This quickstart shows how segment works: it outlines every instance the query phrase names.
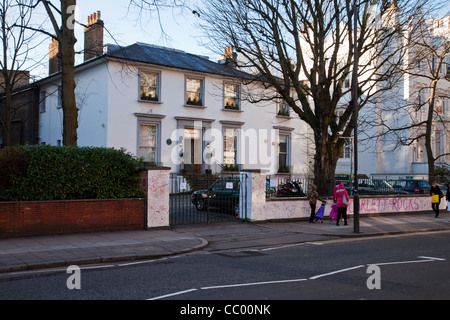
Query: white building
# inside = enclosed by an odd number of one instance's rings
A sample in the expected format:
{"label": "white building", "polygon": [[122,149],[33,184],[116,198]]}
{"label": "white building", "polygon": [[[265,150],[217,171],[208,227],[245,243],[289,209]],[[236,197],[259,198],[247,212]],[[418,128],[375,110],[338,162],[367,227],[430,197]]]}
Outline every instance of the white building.
{"label": "white building", "polygon": [[[417,137],[425,132],[424,125],[415,126],[427,119],[430,103],[434,102],[431,140],[433,155],[436,159],[436,165],[450,168],[450,111],[450,52],[449,48],[450,34],[450,16],[426,21],[418,18],[409,25],[409,30],[405,30],[405,36],[410,36],[413,40],[406,48],[403,67],[407,71],[395,88],[384,94],[384,98],[377,107],[378,110],[391,110],[377,113],[378,116],[384,117],[383,121],[388,121],[392,128],[412,127],[402,132],[394,132],[377,140],[376,170],[373,175],[379,177],[399,177],[428,178],[428,162],[425,147],[425,135],[416,141]],[[433,83],[436,83],[436,93],[433,101],[432,96]],[[383,127],[378,127],[377,134],[387,130]],[[399,143],[401,138],[404,144]]]}
{"label": "white building", "polygon": [[[103,46],[103,24],[98,13],[89,17],[85,38],[85,51],[93,54],[85,56],[85,61],[76,67],[76,97],[79,110],[78,146],[118,147],[143,158],[148,163],[170,167],[173,173],[183,169],[201,173],[208,169],[216,172],[237,167],[244,169],[265,169],[273,173],[282,172],[300,174],[308,174],[306,125],[286,109],[282,103],[272,102],[254,104],[246,101],[246,91],[255,89],[255,83],[246,86],[239,78],[251,79],[251,75],[240,72],[227,58],[234,54],[232,48],[226,48],[221,62],[214,62],[205,57],[190,54],[182,51],[141,43],[137,43],[124,47],[113,45]],[[39,133],[40,144],[60,145],[62,141],[62,112],[59,91],[62,76],[57,68],[50,71],[51,75],[37,83],[40,87],[42,100],[40,108]]]}
{"label": "white building", "polygon": [[[170,167],[172,172],[178,172],[184,169],[200,173],[208,169],[217,172],[227,169],[264,169],[272,173],[289,173],[301,176],[311,175],[313,144],[306,124],[280,102],[250,103],[246,98],[248,93],[263,90],[261,86],[244,84],[241,79],[251,79],[252,75],[240,72],[229,58],[234,55],[233,48],[226,48],[221,61],[213,62],[206,57],[194,55],[182,51],[141,43],[137,43],[124,47],[113,45],[103,46],[103,24],[98,13],[89,17],[88,27],[85,31],[85,61],[76,67],[76,94],[79,111],[78,145],[123,148],[129,152],[143,157],[146,162]],[[409,146],[396,146],[386,138],[375,138],[378,129],[374,126],[359,132],[359,136],[367,140],[359,148],[359,173],[377,177],[424,177],[427,173],[422,140]],[[61,76],[54,61],[55,48],[51,46],[51,75],[38,82],[41,92],[41,99],[39,127],[39,141],[44,144],[59,145],[62,141],[62,112],[59,94]],[[445,154],[440,161],[445,165],[450,164],[450,130],[446,125],[450,118],[448,70],[449,56],[441,67],[443,81],[439,82],[440,97],[436,108],[438,115],[433,132],[435,152]],[[416,93],[424,81],[417,76],[406,75],[390,93],[395,97],[395,103],[413,107],[422,97]],[[434,36],[449,35],[450,16],[428,22]],[[350,173],[352,167],[351,150],[350,146],[345,149],[337,165],[336,173]],[[377,117],[375,106],[364,108],[361,116],[376,123]],[[407,126],[410,122],[410,112],[395,115]],[[419,72],[425,72],[431,66],[418,63]],[[348,103],[350,97],[343,97],[342,105]],[[383,103],[393,103],[393,99],[385,99]]]}

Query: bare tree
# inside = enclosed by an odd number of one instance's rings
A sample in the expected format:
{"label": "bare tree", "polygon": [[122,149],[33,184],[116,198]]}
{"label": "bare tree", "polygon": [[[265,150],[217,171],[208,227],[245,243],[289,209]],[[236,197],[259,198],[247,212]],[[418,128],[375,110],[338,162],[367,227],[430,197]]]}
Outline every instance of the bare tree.
{"label": "bare tree", "polygon": [[23,68],[31,59],[30,54],[36,46],[40,44],[40,41],[34,41],[36,37],[36,32],[28,30],[27,26],[31,26],[32,11],[29,5],[31,1],[23,0],[2,0],[0,3],[0,17],[1,27],[0,34],[2,59],[0,61],[0,71],[2,80],[0,82],[0,92],[4,99],[4,108],[0,112],[0,120],[5,136],[4,145],[9,146],[13,144],[12,129],[12,122],[16,114],[22,106],[14,106],[12,102],[12,95],[15,89],[28,84],[29,76],[29,72],[25,72]]}
{"label": "bare tree", "polygon": [[[353,98],[358,98],[358,111],[366,105],[374,101],[377,92],[388,89],[396,84],[399,65],[403,57],[403,46],[392,46],[394,42],[400,41],[399,34],[411,15],[428,1],[420,0],[414,2],[403,0],[394,1],[392,5],[384,1],[361,0],[357,1],[341,0],[307,1],[283,0],[211,0],[200,11],[201,19],[200,26],[209,37],[209,45],[218,51],[227,46],[234,46],[241,58],[239,62],[241,68],[260,75],[259,80],[274,91],[274,95],[262,99],[276,99],[280,96],[287,102],[289,106],[313,131],[315,148],[314,163],[315,182],[319,185],[323,185],[323,181],[333,180],[337,162],[346,140],[338,138],[341,131],[344,136],[350,136],[354,128]],[[355,85],[352,80],[353,50],[354,10],[357,10],[357,49],[359,58],[358,71],[358,97],[351,96]],[[397,48],[391,52],[387,49],[393,47]],[[377,84],[384,82],[383,87]]]}
{"label": "bare tree", "polygon": [[[62,88],[61,93],[62,97],[63,123],[63,144],[67,146],[77,146],[78,112],[75,95],[75,88],[76,86],[74,78],[75,72],[75,51],[74,47],[77,40],[74,31],[75,21],[74,16],[75,14],[76,0],[60,0],[60,4],[59,8],[51,3],[51,1],[41,0],[37,0],[35,7],[40,4],[44,6],[53,27],[55,35],[54,37],[58,40],[59,48],[58,54],[61,58],[62,76]],[[60,17],[60,23],[56,17]]]}
{"label": "bare tree", "polygon": [[[170,36],[166,31],[165,32],[167,24],[172,23],[176,20],[174,15],[178,14],[183,18],[185,13],[190,11],[193,13],[198,15],[198,12],[190,8],[190,4],[192,0],[129,0],[129,10],[133,9],[137,9],[137,20],[141,23],[143,31],[147,28],[144,22],[146,16],[150,19],[157,19],[159,23],[161,34],[161,39],[168,41],[172,40]],[[162,13],[167,10],[171,10],[174,18],[172,21],[163,21]]]}
{"label": "bare tree", "polygon": [[[450,38],[447,28],[439,28],[440,19],[425,20],[423,13],[413,18],[408,26],[408,32],[404,34],[407,45],[408,58],[405,62],[404,77],[408,77],[406,84],[410,96],[406,96],[403,104],[390,108],[386,104],[381,107],[380,112],[391,115],[389,117],[383,116],[379,117],[382,128],[379,135],[391,140],[392,147],[417,145],[416,153],[422,152],[424,147],[430,182],[435,178],[435,163],[447,154],[433,148],[433,142],[440,139],[435,132],[446,131],[446,117],[443,106],[445,101],[450,99],[450,74],[449,70]],[[392,121],[401,116],[405,117],[406,121]],[[425,163],[425,159],[419,159],[418,155],[413,156]],[[438,31],[443,29],[443,33]]]}

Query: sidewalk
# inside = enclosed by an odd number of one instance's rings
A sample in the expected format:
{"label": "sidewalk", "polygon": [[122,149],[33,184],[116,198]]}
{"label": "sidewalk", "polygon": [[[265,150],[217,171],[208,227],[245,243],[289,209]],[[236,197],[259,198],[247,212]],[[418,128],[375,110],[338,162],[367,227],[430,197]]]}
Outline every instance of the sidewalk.
{"label": "sidewalk", "polygon": [[337,226],[326,219],[323,223],[312,224],[307,221],[254,223],[235,222],[205,225],[178,226],[171,230],[159,230],[112,232],[45,236],[35,237],[0,239],[0,273],[46,268],[143,259],[151,259],[204,249],[212,251],[219,250],[233,250],[269,246],[275,246],[332,239],[339,237],[361,237],[405,233],[450,230],[450,214],[443,211],[438,219],[434,218],[434,214],[416,214],[389,216],[360,216],[360,234],[353,233],[353,220],[349,219],[349,224]]}

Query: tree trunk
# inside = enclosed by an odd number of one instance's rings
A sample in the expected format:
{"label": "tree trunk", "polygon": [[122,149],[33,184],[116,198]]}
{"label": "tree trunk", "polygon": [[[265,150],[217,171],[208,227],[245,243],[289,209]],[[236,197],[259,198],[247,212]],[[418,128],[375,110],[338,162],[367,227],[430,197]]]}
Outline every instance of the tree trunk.
{"label": "tree trunk", "polygon": [[61,7],[62,15],[61,38],[59,39],[62,64],[62,96],[63,122],[63,144],[66,146],[77,146],[78,110],[76,105],[75,90],[75,53],[74,46],[77,41],[75,37],[74,30],[73,13],[70,9],[76,5],[76,0],[61,0]]}
{"label": "tree trunk", "polygon": [[338,139],[335,143],[331,139],[328,128],[329,124],[325,116],[320,119],[318,125],[314,131],[315,152],[314,159],[314,183],[318,188],[319,195],[331,195],[334,187],[335,175],[336,166],[344,143]]}

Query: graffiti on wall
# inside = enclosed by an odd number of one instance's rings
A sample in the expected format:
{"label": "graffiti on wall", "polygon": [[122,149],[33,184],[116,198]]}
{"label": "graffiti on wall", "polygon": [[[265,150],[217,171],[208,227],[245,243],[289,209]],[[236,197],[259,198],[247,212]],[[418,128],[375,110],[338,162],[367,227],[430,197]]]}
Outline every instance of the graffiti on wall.
{"label": "graffiti on wall", "polygon": [[[427,211],[431,210],[431,197],[401,197],[397,198],[360,198],[360,213],[385,213],[408,212],[412,212]],[[351,199],[348,208],[348,213],[353,214],[353,199]],[[441,201],[441,207],[445,208],[446,204],[445,201]]]}

